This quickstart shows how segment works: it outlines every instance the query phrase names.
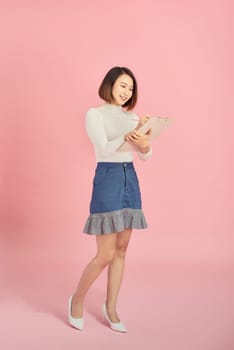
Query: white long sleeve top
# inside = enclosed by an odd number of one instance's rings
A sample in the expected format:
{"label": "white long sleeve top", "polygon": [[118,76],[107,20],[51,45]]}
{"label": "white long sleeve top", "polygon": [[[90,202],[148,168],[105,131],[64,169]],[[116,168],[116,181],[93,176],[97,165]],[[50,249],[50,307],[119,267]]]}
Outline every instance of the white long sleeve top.
{"label": "white long sleeve top", "polygon": [[[96,161],[99,162],[129,162],[133,161],[133,152],[118,152],[117,149],[125,142],[124,137],[127,133],[136,127],[140,118],[134,113],[129,111],[125,111],[121,106],[119,106],[106,103],[101,106],[89,109],[86,114],[86,129],[89,137],[94,146]],[[149,152],[145,153],[137,152],[139,156],[142,160],[148,160],[152,154],[152,148],[150,148]]]}

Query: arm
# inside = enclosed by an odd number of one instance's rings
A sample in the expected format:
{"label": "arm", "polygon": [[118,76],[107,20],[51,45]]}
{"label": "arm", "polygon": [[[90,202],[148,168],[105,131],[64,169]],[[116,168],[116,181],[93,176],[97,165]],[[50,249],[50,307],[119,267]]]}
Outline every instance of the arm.
{"label": "arm", "polygon": [[102,115],[99,112],[92,108],[87,111],[86,116],[86,129],[89,137],[96,148],[99,154],[103,156],[107,156],[115,152],[124,142],[124,135],[109,142],[106,136]]}

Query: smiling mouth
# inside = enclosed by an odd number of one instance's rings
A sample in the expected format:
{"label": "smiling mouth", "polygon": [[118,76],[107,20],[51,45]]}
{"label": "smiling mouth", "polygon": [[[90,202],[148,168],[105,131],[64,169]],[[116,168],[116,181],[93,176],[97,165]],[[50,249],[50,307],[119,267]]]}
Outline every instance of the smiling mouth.
{"label": "smiling mouth", "polygon": [[121,97],[122,101],[126,101],[127,99],[128,98],[120,95],[120,99]]}

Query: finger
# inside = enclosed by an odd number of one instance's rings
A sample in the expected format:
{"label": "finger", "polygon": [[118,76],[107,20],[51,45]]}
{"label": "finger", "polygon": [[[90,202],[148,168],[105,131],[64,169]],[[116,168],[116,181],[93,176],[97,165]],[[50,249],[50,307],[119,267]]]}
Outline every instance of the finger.
{"label": "finger", "polygon": [[138,139],[139,139],[145,136],[145,134],[139,133],[136,135],[137,140]]}
{"label": "finger", "polygon": [[135,141],[136,140],[140,139],[139,138],[139,136],[133,135],[129,137],[131,138],[130,139]]}
{"label": "finger", "polygon": [[152,133],[152,129],[149,129],[146,134],[147,135],[151,135]]}
{"label": "finger", "polygon": [[137,137],[137,136],[141,136],[141,133],[137,131],[134,131],[132,134]]}
{"label": "finger", "polygon": [[139,140],[137,140],[133,139],[132,141],[131,139],[131,143],[137,145],[139,144]]}
{"label": "finger", "polygon": [[128,134],[128,137],[136,137],[137,135],[137,133],[133,132],[132,132]]}
{"label": "finger", "polygon": [[130,140],[134,139],[133,135],[129,135],[127,136],[128,140]]}

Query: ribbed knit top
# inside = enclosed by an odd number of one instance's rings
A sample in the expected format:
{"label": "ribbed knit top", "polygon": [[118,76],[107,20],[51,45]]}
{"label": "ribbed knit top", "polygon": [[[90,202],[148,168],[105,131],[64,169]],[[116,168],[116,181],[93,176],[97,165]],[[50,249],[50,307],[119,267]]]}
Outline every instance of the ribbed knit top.
{"label": "ribbed knit top", "polygon": [[[135,128],[138,124],[139,118],[135,113],[125,110],[120,106],[106,103],[101,106],[89,109],[86,114],[86,129],[89,137],[94,146],[95,154],[97,162],[128,162],[133,161],[133,152],[118,152],[117,149],[125,142],[124,137],[127,133]],[[146,153],[137,152],[139,156],[142,160],[146,160],[150,158],[152,154],[152,148],[150,151]]]}

